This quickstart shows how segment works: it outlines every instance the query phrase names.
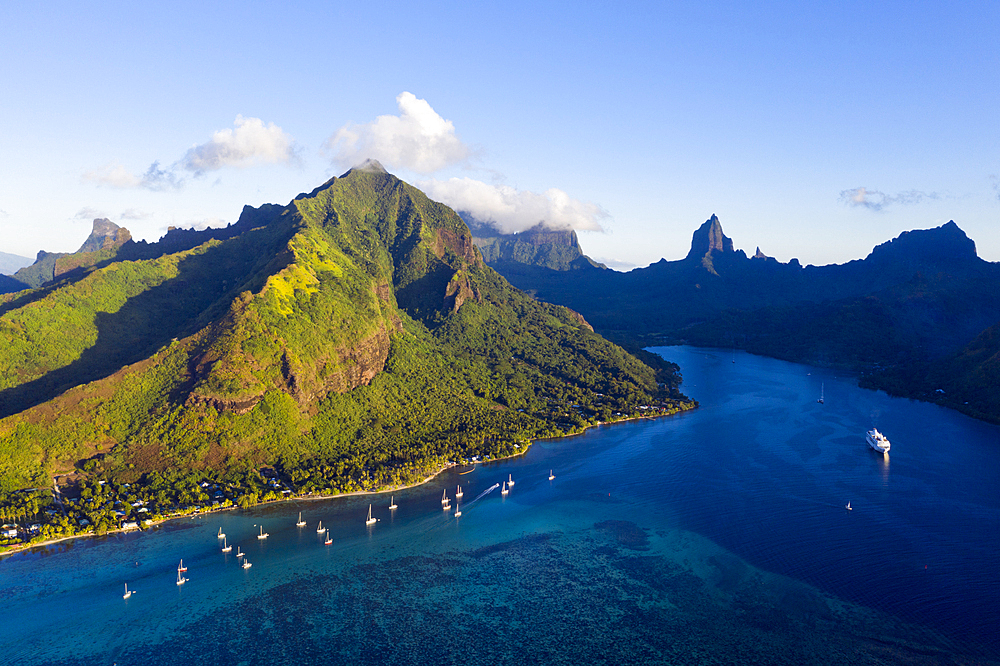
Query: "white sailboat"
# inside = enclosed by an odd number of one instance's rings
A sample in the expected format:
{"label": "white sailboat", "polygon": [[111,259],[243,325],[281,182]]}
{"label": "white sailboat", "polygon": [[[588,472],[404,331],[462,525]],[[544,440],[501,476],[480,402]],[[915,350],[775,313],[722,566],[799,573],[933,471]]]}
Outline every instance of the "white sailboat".
{"label": "white sailboat", "polygon": [[301,512],[299,512],[298,520],[296,524],[297,527],[302,527],[306,526],[306,521],[303,521]]}
{"label": "white sailboat", "polygon": [[263,531],[262,524],[260,527],[260,532],[258,536],[257,535],[258,540],[263,540],[269,537],[269,533],[264,533]]}
{"label": "white sailboat", "polygon": [[182,576],[181,569],[178,570],[176,585],[182,585],[188,581],[188,579],[187,578]]}
{"label": "white sailboat", "polygon": [[217,537],[220,538],[224,538],[226,537],[225,533],[223,533],[221,528],[220,526]]}
{"label": "white sailboat", "polygon": [[551,480],[549,481],[554,480],[555,476],[553,473],[553,472],[550,468],[550,473],[548,479]]}
{"label": "white sailboat", "polygon": [[377,519],[372,516],[372,506],[370,503],[368,515],[365,522],[366,525],[371,525],[377,522]]}
{"label": "white sailboat", "polygon": [[133,592],[128,589],[127,584],[126,582],[125,585],[125,591],[123,595],[123,599],[129,599]]}
{"label": "white sailboat", "polygon": [[221,550],[221,552],[225,553],[229,553],[232,549],[230,545],[229,547],[227,541],[224,537],[224,546]]}
{"label": "white sailboat", "polygon": [[845,507],[845,509],[849,511],[853,510],[851,506],[850,500]]}
{"label": "white sailboat", "polygon": [[238,551],[236,555],[237,558],[241,558],[244,557],[244,554],[242,553],[240,548],[238,546]]}
{"label": "white sailboat", "polygon": [[506,496],[509,492],[506,482],[504,482],[501,490],[501,494],[502,496]]}
{"label": "white sailboat", "polygon": [[456,497],[457,499],[461,499],[464,495],[464,493],[460,485],[457,486]]}
{"label": "white sailboat", "polygon": [[462,511],[459,509],[457,509],[454,515],[455,515],[456,518],[461,516],[462,515]]}
{"label": "white sailboat", "polygon": [[507,484],[508,488],[512,487],[515,483],[512,479],[512,475],[510,474],[509,473]]}
{"label": "white sailboat", "polygon": [[446,489],[444,489],[443,492],[442,499],[441,501],[442,505],[449,503],[450,501],[446,493]]}
{"label": "white sailboat", "polygon": [[398,506],[394,501],[394,496],[391,496],[389,508],[390,510],[394,510],[398,508]]}
{"label": "white sailboat", "polygon": [[331,545],[333,542],[332,537],[327,529],[327,533],[326,538],[324,542],[325,545]]}
{"label": "white sailboat", "polygon": [[249,561],[248,559],[244,559],[244,563],[240,566],[245,569],[249,569],[252,565]]}
{"label": "white sailboat", "polygon": [[325,530],[322,526],[322,521],[320,520],[316,531],[318,534],[322,534]]}

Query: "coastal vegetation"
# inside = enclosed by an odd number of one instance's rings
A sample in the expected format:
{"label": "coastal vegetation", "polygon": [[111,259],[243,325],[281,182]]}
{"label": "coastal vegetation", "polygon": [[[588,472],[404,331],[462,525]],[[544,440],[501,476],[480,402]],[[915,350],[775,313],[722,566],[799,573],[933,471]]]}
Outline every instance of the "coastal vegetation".
{"label": "coastal vegetation", "polygon": [[723,234],[721,223],[714,215],[695,232],[687,257],[677,261],[663,261],[625,273],[586,267],[576,271],[554,270],[527,262],[497,261],[493,265],[516,286],[546,301],[563,304],[580,312],[604,336],[631,349],[654,345],[685,343],[700,346],[735,348],[791,361],[844,369],[859,375],[863,386],[945,405],[982,419],[1000,423],[1000,403],[993,399],[1000,387],[995,327],[1000,320],[1000,265],[979,259],[975,245],[953,221],[934,229],[907,232],[874,248],[867,258],[840,265],[802,266],[795,258],[783,264],[757,250],[750,258]]}
{"label": "coastal vegetation", "polygon": [[[124,244],[115,256],[34,290],[7,295],[0,305],[0,339],[9,353],[0,360],[0,501],[20,523],[36,521],[38,538],[109,529],[182,512],[253,504],[299,494],[357,492],[413,484],[453,462],[493,459],[522,452],[532,439],[572,434],[598,422],[669,413],[694,406],[679,390],[677,367],[659,362],[654,368],[594,332],[584,318],[565,307],[536,302],[509,284],[482,261],[461,218],[373,164],[332,180],[284,207],[246,208],[239,223],[222,233],[168,235],[162,247]],[[59,477],[62,494],[51,496],[52,477]]]}

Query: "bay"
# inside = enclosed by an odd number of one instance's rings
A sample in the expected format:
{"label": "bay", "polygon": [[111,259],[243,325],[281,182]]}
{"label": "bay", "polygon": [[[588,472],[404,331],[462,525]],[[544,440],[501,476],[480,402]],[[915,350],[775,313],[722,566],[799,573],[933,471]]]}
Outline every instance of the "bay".
{"label": "bay", "polygon": [[[523,457],[448,471],[423,486],[394,494],[398,509],[389,512],[389,494],[294,502],[171,522],[144,532],[64,542],[0,560],[0,596],[5,614],[0,633],[0,664],[304,664],[328,660],[356,664],[485,663],[997,663],[1000,579],[1000,429],[941,408],[858,389],[853,379],[815,368],[726,351],[671,347],[653,350],[682,366],[685,392],[700,401],[699,409],[679,416],[593,428],[581,436],[535,443]],[[863,433],[875,425],[893,441],[888,459],[868,448]],[[453,500],[458,483],[465,489],[460,518],[441,507],[442,488]],[[505,498],[498,489],[474,499],[510,475],[517,482]],[[176,566],[183,557],[189,582],[176,586]],[[315,531],[318,520],[331,529],[332,546]],[[253,568],[240,568],[235,549],[246,552]],[[235,551],[221,554],[220,526]],[[363,524],[370,503],[379,523]],[[136,593],[122,600],[124,582]],[[294,526],[300,510],[308,526]]]}

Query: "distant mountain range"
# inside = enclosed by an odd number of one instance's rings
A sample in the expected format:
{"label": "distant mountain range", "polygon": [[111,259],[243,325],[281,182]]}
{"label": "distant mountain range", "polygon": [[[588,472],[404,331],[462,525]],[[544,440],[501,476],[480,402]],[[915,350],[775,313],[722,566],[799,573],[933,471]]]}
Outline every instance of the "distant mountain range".
{"label": "distant mountain range", "polygon": [[[496,261],[491,264],[516,286],[545,301],[562,304],[582,313],[598,332],[631,347],[675,343],[737,348],[788,360],[845,368],[863,374],[862,384],[945,404],[981,418],[1000,421],[1000,407],[984,398],[1000,390],[994,326],[1000,321],[1000,265],[979,259],[973,242],[953,221],[934,229],[907,232],[874,248],[867,258],[840,265],[802,266],[796,259],[784,264],[757,251],[749,257],[723,233],[721,222],[714,215],[693,234],[691,247],[685,259],[659,262],[624,274],[577,264],[582,270],[569,272],[526,263]],[[945,377],[951,378],[948,389],[943,387]]]}
{"label": "distant mountain range", "polygon": [[245,207],[236,225],[201,231],[172,229],[157,243],[134,242],[128,231],[104,219],[95,220],[92,234],[75,254],[46,254],[10,278],[22,287],[0,298],[0,507],[21,488],[50,486],[55,473],[83,473],[122,484],[167,484],[162,506],[193,502],[185,495],[200,478],[257,485],[260,466],[274,467],[296,490],[359,490],[415,482],[451,460],[512,454],[533,438],[563,434],[650,408],[668,411],[690,406],[677,391],[676,366],[645,354],[646,364],[600,336],[573,310],[528,299],[484,263],[465,224],[455,212],[389,174],[378,163],[367,163],[282,205]]}
{"label": "distant mountain range", "polygon": [[10,275],[18,270],[31,264],[32,260],[29,258],[3,252],[0,252],[0,275]]}
{"label": "distant mountain range", "polygon": [[506,264],[535,266],[560,271],[606,267],[584,255],[577,238],[576,232],[570,229],[551,229],[542,223],[519,233],[502,233],[493,226],[476,220],[470,213],[458,212],[472,233],[474,242],[480,250],[486,262],[495,268]]}

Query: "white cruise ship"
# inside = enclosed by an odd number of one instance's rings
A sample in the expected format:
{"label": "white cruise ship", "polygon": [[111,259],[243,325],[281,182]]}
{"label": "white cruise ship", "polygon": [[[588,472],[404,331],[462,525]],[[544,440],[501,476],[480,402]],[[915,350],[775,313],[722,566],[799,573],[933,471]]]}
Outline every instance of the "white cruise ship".
{"label": "white cruise ship", "polygon": [[873,449],[883,453],[888,453],[890,449],[890,441],[881,433],[876,429],[874,428],[867,432],[866,441]]}

